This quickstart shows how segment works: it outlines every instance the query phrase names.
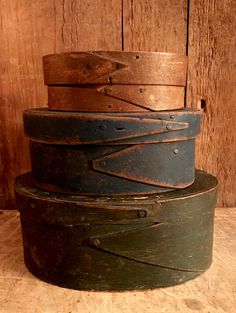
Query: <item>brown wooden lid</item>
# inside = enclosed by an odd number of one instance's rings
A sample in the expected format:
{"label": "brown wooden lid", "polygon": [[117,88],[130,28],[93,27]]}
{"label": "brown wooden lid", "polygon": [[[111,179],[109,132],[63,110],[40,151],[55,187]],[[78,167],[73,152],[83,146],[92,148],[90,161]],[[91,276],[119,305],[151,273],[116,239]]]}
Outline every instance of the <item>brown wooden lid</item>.
{"label": "brown wooden lid", "polygon": [[90,51],[86,52],[72,52],[43,56],[44,80],[46,85],[91,84],[150,84],[184,86],[186,85],[187,56],[172,53],[156,52],[135,52],[113,51],[106,52],[104,51]]}

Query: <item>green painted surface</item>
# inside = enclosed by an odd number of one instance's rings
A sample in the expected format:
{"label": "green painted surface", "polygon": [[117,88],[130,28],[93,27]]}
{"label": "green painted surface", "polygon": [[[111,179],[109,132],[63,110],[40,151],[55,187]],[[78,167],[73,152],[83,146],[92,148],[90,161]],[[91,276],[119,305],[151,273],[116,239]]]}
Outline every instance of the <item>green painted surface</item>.
{"label": "green painted surface", "polygon": [[24,175],[16,180],[16,197],[21,216],[25,258],[26,264],[30,271],[43,280],[65,287],[84,290],[117,290],[146,289],[177,284],[195,277],[210,266],[212,255],[213,223],[217,189],[217,179],[203,172],[197,170],[195,183],[186,189],[170,192],[159,195],[151,195],[144,197],[89,197],[62,195],[45,192],[34,187],[29,174]]}

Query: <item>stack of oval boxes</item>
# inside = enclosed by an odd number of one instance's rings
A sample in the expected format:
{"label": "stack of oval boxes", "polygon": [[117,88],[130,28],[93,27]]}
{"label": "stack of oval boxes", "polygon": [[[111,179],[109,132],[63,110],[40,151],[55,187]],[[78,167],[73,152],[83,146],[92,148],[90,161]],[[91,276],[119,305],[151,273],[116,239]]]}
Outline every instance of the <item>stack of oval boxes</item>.
{"label": "stack of oval boxes", "polygon": [[43,280],[65,287],[84,290],[115,290],[146,289],[177,284],[196,277],[210,266],[212,258],[213,219],[217,185],[216,179],[207,173],[194,169],[195,136],[200,132],[200,114],[198,110],[184,108],[187,57],[174,54],[162,53],[105,52],[99,51],[57,54],[45,56],[43,60],[45,83],[48,87],[48,109],[31,109],[24,112],[25,133],[30,140],[32,171],[17,178],[15,188],[17,201],[21,216],[25,261],[26,265],[31,272]]}

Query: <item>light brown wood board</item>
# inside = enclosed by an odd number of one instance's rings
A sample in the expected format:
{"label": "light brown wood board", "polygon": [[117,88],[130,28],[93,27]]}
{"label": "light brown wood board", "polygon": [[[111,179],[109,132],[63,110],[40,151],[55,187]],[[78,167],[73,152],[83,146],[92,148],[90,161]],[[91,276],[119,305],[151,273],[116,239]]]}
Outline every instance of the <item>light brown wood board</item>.
{"label": "light brown wood board", "polygon": [[187,93],[187,102],[188,106],[197,107],[202,105],[204,111],[201,132],[197,140],[196,165],[201,169],[205,170],[214,175],[219,179],[219,188],[218,205],[228,207],[235,205],[236,201],[235,193],[236,187],[235,179],[236,173],[236,137],[235,133],[236,105],[236,32],[236,21],[235,17],[236,13],[236,4],[235,0],[223,0],[219,1],[209,0],[198,1],[192,0],[190,4],[189,35],[188,49],[189,61],[188,86]]}
{"label": "light brown wood board", "polygon": [[163,313],[234,313],[236,305],[235,295],[236,291],[236,235],[235,231],[236,223],[236,213],[235,208],[216,209],[214,242],[213,263],[209,270],[195,279],[176,286],[145,291],[119,292],[85,292],[57,287],[41,281],[28,272],[23,262],[23,254],[19,214],[15,212],[0,212],[0,245],[1,249],[0,258],[0,313],[7,313],[93,313],[154,313],[158,312]]}
{"label": "light brown wood board", "polygon": [[171,52],[185,54],[186,50],[187,24],[187,0],[151,0],[147,1],[139,0],[123,0],[123,47],[125,51],[156,51]]}

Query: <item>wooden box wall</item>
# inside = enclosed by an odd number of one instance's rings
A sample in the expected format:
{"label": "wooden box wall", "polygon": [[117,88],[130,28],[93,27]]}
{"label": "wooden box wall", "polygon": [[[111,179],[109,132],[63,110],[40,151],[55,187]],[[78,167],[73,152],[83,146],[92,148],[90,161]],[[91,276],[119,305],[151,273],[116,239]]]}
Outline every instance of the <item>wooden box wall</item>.
{"label": "wooden box wall", "polygon": [[100,290],[119,291],[135,289],[147,289],[161,287],[181,283],[197,276],[206,270],[210,266],[212,259],[213,225],[217,188],[217,180],[209,174],[196,170],[196,181],[188,188],[160,194],[149,195],[145,197],[129,196],[117,197],[100,197],[72,196],[46,192],[34,186],[30,173],[22,175],[16,179],[16,198],[21,216],[21,221],[24,249],[24,258],[27,268],[35,275],[45,281],[64,287],[82,290]]}

